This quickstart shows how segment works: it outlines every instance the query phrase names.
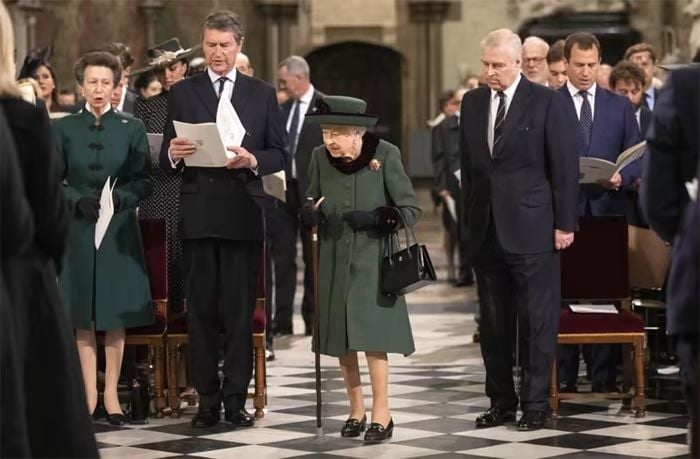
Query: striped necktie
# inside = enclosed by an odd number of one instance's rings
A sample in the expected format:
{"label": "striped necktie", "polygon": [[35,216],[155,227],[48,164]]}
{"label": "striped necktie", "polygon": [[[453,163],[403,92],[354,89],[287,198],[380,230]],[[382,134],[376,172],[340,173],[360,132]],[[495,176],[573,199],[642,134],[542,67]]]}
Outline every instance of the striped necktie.
{"label": "striped necktie", "polygon": [[494,130],[492,154],[501,139],[503,126],[504,121],[506,112],[505,97],[505,93],[502,91],[498,91],[497,94],[499,98],[499,102],[494,124]]}

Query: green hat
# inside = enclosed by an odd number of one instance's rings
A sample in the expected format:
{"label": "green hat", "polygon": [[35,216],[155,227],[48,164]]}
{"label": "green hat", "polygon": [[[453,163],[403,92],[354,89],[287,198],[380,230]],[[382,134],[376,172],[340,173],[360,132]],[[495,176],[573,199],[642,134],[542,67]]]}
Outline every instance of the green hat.
{"label": "green hat", "polygon": [[324,96],[318,99],[311,113],[306,114],[305,119],[311,122],[320,124],[341,125],[368,127],[374,126],[378,119],[375,115],[366,114],[367,103],[362,99],[344,96]]}

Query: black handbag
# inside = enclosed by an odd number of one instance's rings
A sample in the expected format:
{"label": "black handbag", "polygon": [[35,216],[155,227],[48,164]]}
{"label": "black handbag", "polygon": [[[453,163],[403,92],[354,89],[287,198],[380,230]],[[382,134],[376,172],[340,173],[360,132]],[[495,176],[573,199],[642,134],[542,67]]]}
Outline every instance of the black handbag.
{"label": "black handbag", "polygon": [[[402,212],[398,210],[405,231],[406,247],[401,250],[400,239],[398,232],[393,232],[388,235],[387,254],[382,260],[380,281],[382,293],[389,296],[400,296],[414,291],[437,280],[434,268],[425,245],[417,243],[413,230],[409,228],[404,219]],[[413,245],[409,237],[409,232],[412,237]]]}

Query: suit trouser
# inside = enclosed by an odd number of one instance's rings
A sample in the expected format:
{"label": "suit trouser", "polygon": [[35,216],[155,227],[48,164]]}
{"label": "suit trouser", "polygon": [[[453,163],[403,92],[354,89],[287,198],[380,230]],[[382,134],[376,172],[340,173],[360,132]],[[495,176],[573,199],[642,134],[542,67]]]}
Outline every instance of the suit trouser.
{"label": "suit trouser", "polygon": [[675,337],[675,348],[679,361],[684,394],[687,406],[691,424],[691,432],[690,457],[700,457],[700,351],[699,347],[700,336],[695,335]]}
{"label": "suit trouser", "polygon": [[287,182],[286,203],[279,203],[279,207],[273,210],[273,215],[268,221],[273,226],[272,231],[275,236],[268,239],[268,249],[274,264],[275,316],[275,323],[284,328],[292,323],[294,300],[297,283],[297,238],[301,236],[304,267],[304,293],[302,303],[302,315],[306,323],[310,325],[313,321],[313,278],[311,256],[310,232],[299,223],[299,210],[302,204],[296,180],[291,180]]}
{"label": "suit trouser", "polygon": [[474,265],[479,288],[481,349],[486,369],[486,393],[492,404],[505,409],[516,409],[518,402],[512,375],[516,317],[521,331],[521,358],[524,376],[520,401],[524,410],[547,410],[549,379],[556,348],[556,337],[560,307],[560,258],[557,252],[523,255],[506,253],[499,243],[492,221],[484,244],[476,256]]}
{"label": "suit trouser", "polygon": [[620,345],[610,344],[597,344],[593,345],[560,345],[558,351],[558,364],[559,382],[571,386],[577,384],[579,365],[579,347],[583,353],[586,363],[589,367],[592,382],[596,384],[605,385],[613,384],[616,380],[618,363],[621,361],[621,353]]}
{"label": "suit trouser", "polygon": [[[186,294],[188,305],[189,349],[195,387],[200,397],[200,410],[219,408],[223,399],[226,410],[236,410],[244,407],[253,367],[252,328],[252,316],[255,300],[262,246],[260,242],[208,238],[183,240],[183,251],[186,273]],[[220,384],[218,373],[220,333],[224,333],[224,346],[223,385]]]}

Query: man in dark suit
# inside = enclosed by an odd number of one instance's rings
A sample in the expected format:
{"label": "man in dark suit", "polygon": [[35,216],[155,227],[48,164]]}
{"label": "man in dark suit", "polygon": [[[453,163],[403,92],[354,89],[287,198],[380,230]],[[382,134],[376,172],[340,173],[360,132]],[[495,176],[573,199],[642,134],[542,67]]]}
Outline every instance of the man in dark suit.
{"label": "man in dark suit", "polygon": [[644,170],[641,193],[643,206],[652,229],[667,242],[674,242],[672,262],[668,283],[667,306],[667,332],[673,341],[679,360],[685,393],[691,419],[691,457],[700,457],[700,364],[700,282],[699,278],[700,242],[700,209],[697,198],[691,202],[685,184],[693,180],[693,170],[700,181],[700,162],[698,157],[700,144],[700,66],[676,70],[669,75],[664,86],[660,92],[653,119],[647,135],[648,149],[644,159]]}
{"label": "man in dark suit", "polygon": [[287,186],[285,203],[280,203],[273,213],[274,238],[268,239],[268,245],[274,265],[275,314],[273,328],[274,334],[285,335],[293,333],[292,322],[294,301],[297,279],[296,249],[297,238],[301,236],[304,267],[304,293],[302,303],[302,314],[305,324],[305,335],[311,335],[314,314],[310,234],[299,222],[298,216],[300,208],[304,204],[308,183],[308,168],[313,148],[323,143],[320,125],[305,122],[305,115],[315,110],[315,104],[323,94],[316,90],[310,81],[310,72],[309,65],[303,57],[292,55],[281,61],[278,71],[279,88],[288,95],[289,99],[281,106],[286,124],[288,139],[287,149],[291,157],[286,169]]}
{"label": "man in dark suit", "polygon": [[[575,138],[579,157],[595,157],[615,162],[621,152],[641,141],[639,129],[634,113],[634,109],[627,99],[597,85],[596,81],[601,55],[600,43],[594,35],[582,32],[569,35],[565,41],[564,50],[569,81],[560,90],[568,100],[569,108],[578,119],[578,130]],[[639,162],[634,162],[608,180],[593,184],[585,184],[580,186],[578,212],[580,216],[626,215],[627,203],[625,192],[633,190],[640,173]],[[584,346],[591,372],[593,391],[598,392],[616,391],[615,384],[619,345]],[[575,392],[578,372],[578,345],[560,346],[559,355],[560,380],[563,384],[562,392]]]}
{"label": "man in dark suit", "polygon": [[461,221],[466,227],[478,286],[480,312],[481,348],[486,370],[486,392],[491,401],[491,408],[476,419],[476,427],[490,427],[514,420],[518,403],[512,375],[516,312],[521,331],[524,378],[521,395],[522,417],[518,422],[518,430],[540,429],[548,414],[548,384],[556,347],[556,336],[560,307],[560,267],[558,251],[572,244],[577,223],[576,208],[578,171],[575,144],[569,140],[575,137],[576,121],[562,94],[526,80],[520,73],[522,48],[520,38],[509,29],[499,29],[488,34],[482,42],[483,77],[488,86],[469,91],[462,100],[460,135],[462,198],[465,218]]}
{"label": "man in dark suit", "polygon": [[628,48],[625,53],[624,60],[631,62],[639,66],[643,71],[645,75],[645,80],[643,88],[643,93],[640,104],[644,107],[652,111],[655,109],[656,101],[658,97],[659,90],[654,85],[654,72],[656,65],[656,53],[654,48],[651,44],[645,43],[638,43]]}
{"label": "man in dark suit", "polygon": [[[243,43],[243,30],[238,18],[230,11],[211,13],[203,25],[203,53],[208,66],[207,71],[173,85],[168,100],[168,115],[160,157],[163,170],[182,173],[180,197],[180,226],[185,264],[190,352],[195,387],[200,397],[199,410],[192,420],[194,427],[208,427],[218,423],[222,400],[226,411],[225,419],[233,425],[251,426],[255,420],[244,409],[248,387],[252,374],[252,315],[264,236],[263,211],[259,204],[264,197],[260,177],[284,169],[287,163],[286,140],[281,112],[272,86],[235,71],[235,58]],[[224,168],[187,167],[187,158],[195,152],[196,146],[186,138],[176,137],[173,120],[194,123],[216,122],[218,104],[226,99],[230,100],[246,131],[241,146],[227,146],[228,151],[235,153]],[[218,342],[222,328],[225,334],[224,346],[223,387],[218,378]]]}

